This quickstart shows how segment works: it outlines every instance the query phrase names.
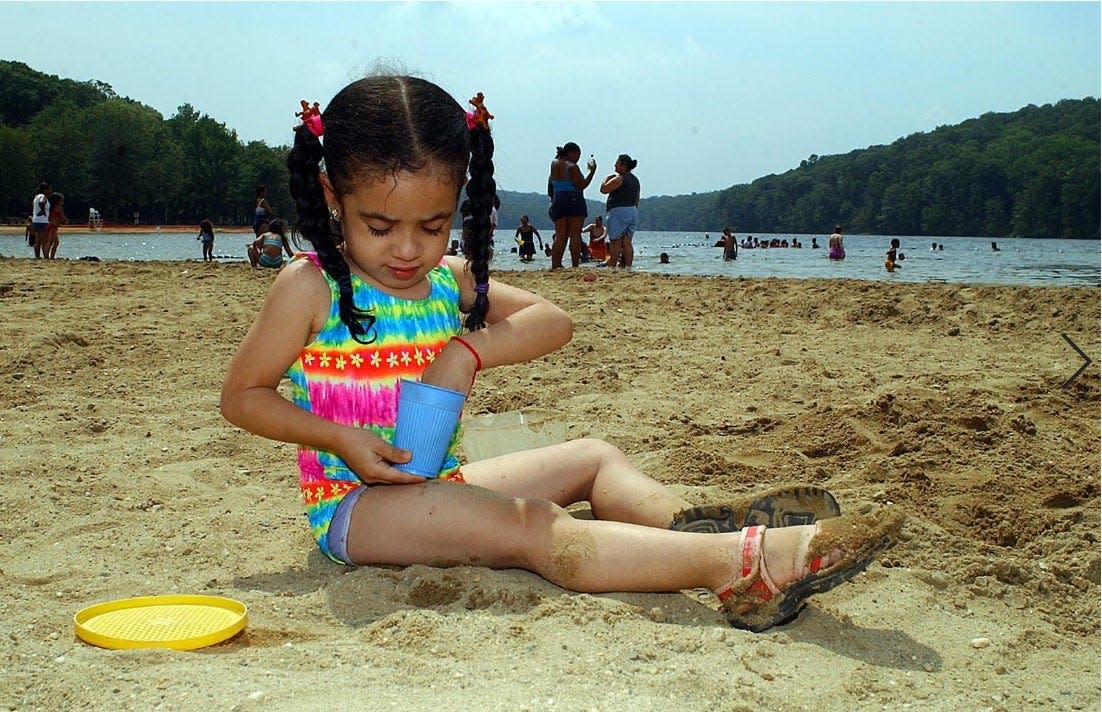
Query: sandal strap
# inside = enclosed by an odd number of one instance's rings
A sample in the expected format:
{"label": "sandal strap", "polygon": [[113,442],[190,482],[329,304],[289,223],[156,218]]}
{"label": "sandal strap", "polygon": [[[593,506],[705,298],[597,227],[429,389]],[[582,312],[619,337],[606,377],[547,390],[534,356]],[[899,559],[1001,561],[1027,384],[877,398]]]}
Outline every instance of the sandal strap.
{"label": "sandal strap", "polygon": [[764,531],[768,528],[763,525],[749,526],[743,530],[740,576],[714,592],[722,600],[726,600],[736,593],[753,592],[763,601],[772,599],[780,590],[766,570],[762,548]]}
{"label": "sandal strap", "polygon": [[745,578],[752,576],[761,564],[761,558],[762,535],[766,527],[760,525],[747,527],[743,532],[744,536],[742,551],[742,565],[740,577]]}
{"label": "sandal strap", "polygon": [[[749,526],[743,530],[744,537],[741,554],[742,558],[740,576],[714,592],[723,602],[736,593],[753,593],[763,602],[771,599],[782,591],[768,571],[762,549],[764,533],[767,527],[763,525]],[[815,556],[807,564],[807,568],[802,574],[801,578],[818,572],[823,568],[824,559],[820,556]]]}
{"label": "sandal strap", "polygon": [[[755,583],[751,585],[751,589],[756,588],[762,600],[769,600],[775,595],[780,593],[780,589],[776,584],[767,570],[765,558],[762,549],[765,526],[756,526],[747,528],[746,538],[748,539],[752,536],[757,541],[752,555],[756,558],[758,579]],[[743,570],[746,571],[746,557],[748,552],[744,542],[743,558]],[[761,584],[764,584],[765,590],[762,590]]]}

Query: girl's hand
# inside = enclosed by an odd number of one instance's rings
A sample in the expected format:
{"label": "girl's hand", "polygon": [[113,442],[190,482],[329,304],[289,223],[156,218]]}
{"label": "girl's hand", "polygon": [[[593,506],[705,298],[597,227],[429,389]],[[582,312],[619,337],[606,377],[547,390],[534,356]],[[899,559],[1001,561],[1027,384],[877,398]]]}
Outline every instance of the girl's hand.
{"label": "girl's hand", "polygon": [[346,437],[338,454],[353,472],[366,484],[401,484],[426,482],[425,478],[397,470],[391,463],[408,463],[413,455],[409,452],[395,447],[369,430],[357,428],[348,428]]}

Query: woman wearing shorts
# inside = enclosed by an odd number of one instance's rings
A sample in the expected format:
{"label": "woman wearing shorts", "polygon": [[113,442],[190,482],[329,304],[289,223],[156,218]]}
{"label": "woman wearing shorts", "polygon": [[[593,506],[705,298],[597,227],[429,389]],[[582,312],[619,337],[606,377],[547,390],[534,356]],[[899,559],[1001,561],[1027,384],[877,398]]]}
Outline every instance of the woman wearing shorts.
{"label": "woman wearing shorts", "polygon": [[581,233],[583,224],[588,214],[583,190],[593,181],[597,163],[591,158],[587,165],[588,173],[584,178],[577,164],[581,156],[581,149],[575,142],[569,142],[557,149],[556,157],[551,164],[548,186],[548,194],[552,201],[548,214],[556,225],[551,252],[551,270],[563,268],[562,260],[566,245],[569,239],[572,267],[578,267],[581,260]]}
{"label": "woman wearing shorts", "polygon": [[600,193],[607,194],[605,223],[607,230],[609,252],[608,267],[617,267],[622,263],[625,269],[631,268],[634,254],[632,240],[636,226],[640,193],[640,183],[632,172],[638,162],[626,154],[620,154],[614,166],[615,172],[607,177],[600,187]]}

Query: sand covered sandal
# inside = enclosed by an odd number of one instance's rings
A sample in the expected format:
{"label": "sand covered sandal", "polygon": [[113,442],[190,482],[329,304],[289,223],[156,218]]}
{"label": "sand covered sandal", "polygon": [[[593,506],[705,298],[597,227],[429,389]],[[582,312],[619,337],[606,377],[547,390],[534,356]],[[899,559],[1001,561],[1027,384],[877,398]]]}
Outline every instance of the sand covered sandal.
{"label": "sand covered sandal", "polygon": [[767,526],[751,526],[745,530],[740,577],[715,592],[726,610],[728,619],[732,626],[756,633],[794,620],[809,596],[827,591],[851,579],[866,569],[876,554],[894,546],[905,518],[902,513],[892,510],[882,510],[869,515],[849,515],[818,522],[815,526],[819,530],[805,544],[807,548],[796,559],[804,561],[804,575],[786,586],[777,585],[764,564],[763,539]]}
{"label": "sand covered sandal", "polygon": [[836,499],[828,490],[814,485],[782,485],[739,498],[727,504],[704,505],[690,508],[676,514],[669,528],[679,531],[712,533],[733,532],[752,525],[779,527],[812,524],[820,520],[839,516],[841,512]]}

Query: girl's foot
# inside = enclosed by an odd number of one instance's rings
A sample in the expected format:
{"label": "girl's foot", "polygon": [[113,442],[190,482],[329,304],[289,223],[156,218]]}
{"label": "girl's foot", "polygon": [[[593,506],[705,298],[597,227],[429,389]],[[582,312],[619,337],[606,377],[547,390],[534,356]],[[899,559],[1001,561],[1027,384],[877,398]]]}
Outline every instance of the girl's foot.
{"label": "girl's foot", "polygon": [[726,504],[703,505],[683,510],[675,515],[669,528],[678,531],[716,533],[735,532],[752,525],[762,525],[773,527],[808,525],[820,520],[839,516],[841,512],[836,499],[828,490],[812,485],[783,485],[736,499]]}
{"label": "girl's foot", "polygon": [[736,627],[757,632],[794,620],[808,596],[826,591],[852,578],[865,569],[876,554],[895,545],[905,517],[901,511],[885,509],[866,515],[852,514],[820,521],[812,526],[777,528],[767,532],[765,526],[753,526],[745,529],[741,551],[740,575],[728,584],[715,591],[726,611],[729,622]]}

